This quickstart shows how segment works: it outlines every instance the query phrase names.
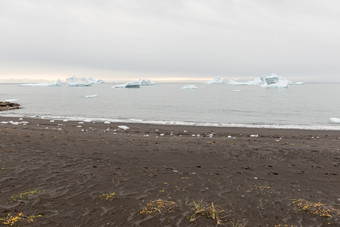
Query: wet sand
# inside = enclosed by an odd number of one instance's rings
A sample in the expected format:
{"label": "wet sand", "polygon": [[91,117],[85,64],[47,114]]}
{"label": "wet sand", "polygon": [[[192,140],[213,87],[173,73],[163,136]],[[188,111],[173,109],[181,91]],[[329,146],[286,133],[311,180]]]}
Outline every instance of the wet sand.
{"label": "wet sand", "polygon": [[[85,123],[42,120],[36,119],[0,118],[0,216],[2,224],[11,217],[19,217],[14,226],[216,226],[216,220],[209,216],[208,208],[204,216],[199,213],[193,216],[193,201],[211,206],[212,201],[218,213],[222,226],[335,226],[340,226],[340,131],[324,131],[230,128],[175,126],[163,126],[157,125],[90,122]],[[124,130],[117,127],[124,124],[130,129]],[[14,121],[4,125],[3,121]]]}

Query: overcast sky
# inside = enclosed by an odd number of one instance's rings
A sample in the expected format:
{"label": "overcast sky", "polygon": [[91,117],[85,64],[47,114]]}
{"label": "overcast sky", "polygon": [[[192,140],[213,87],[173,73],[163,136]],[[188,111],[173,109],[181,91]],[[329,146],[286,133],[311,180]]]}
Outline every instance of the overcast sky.
{"label": "overcast sky", "polygon": [[0,0],[0,79],[27,78],[65,78],[73,75],[109,79],[153,78],[157,77],[164,78],[174,77],[183,78],[207,78],[219,75],[225,78],[247,79],[274,72],[290,80],[315,81],[340,81],[340,0],[334,0],[117,0]]}

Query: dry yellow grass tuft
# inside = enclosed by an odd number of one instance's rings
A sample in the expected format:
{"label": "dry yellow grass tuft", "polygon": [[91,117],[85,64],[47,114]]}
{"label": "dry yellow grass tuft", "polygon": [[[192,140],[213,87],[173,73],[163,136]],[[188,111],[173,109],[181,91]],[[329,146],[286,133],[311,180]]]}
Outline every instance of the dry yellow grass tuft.
{"label": "dry yellow grass tuft", "polygon": [[5,225],[12,226],[16,223],[20,221],[26,221],[28,223],[33,223],[35,218],[40,217],[42,217],[42,215],[38,215],[26,216],[22,214],[24,213],[18,213],[15,215],[8,214],[7,217],[3,218],[0,218],[0,220],[4,226]]}
{"label": "dry yellow grass tuft", "polygon": [[302,210],[314,215],[317,215],[321,217],[327,217],[331,218],[335,215],[340,216],[340,209],[331,208],[327,208],[330,207],[320,202],[316,203],[312,202],[301,199],[295,199],[291,202],[300,210]]}
{"label": "dry yellow grass tuft", "polygon": [[190,204],[189,205],[191,209],[191,210],[195,213],[191,214],[189,221],[192,222],[193,222],[196,220],[201,216],[207,216],[205,217],[211,218],[216,221],[216,225],[218,225],[222,224],[220,214],[224,212],[224,210],[223,209],[219,207],[215,207],[213,201],[210,206],[210,204],[206,204],[201,200],[197,200],[199,201],[194,201]]}
{"label": "dry yellow grass tuft", "polygon": [[173,213],[173,208],[177,206],[177,205],[175,202],[171,201],[167,201],[159,199],[159,200],[152,201],[146,204],[146,206],[142,207],[141,211],[139,213],[140,215],[145,214],[150,215],[157,212],[162,213],[166,212],[170,214]]}
{"label": "dry yellow grass tuft", "polygon": [[104,193],[98,197],[103,198],[105,198],[105,200],[113,199],[111,198],[113,197],[117,194],[114,192],[108,194]]}
{"label": "dry yellow grass tuft", "polygon": [[9,198],[13,201],[22,200],[29,197],[33,196],[35,194],[40,192],[39,190],[35,189],[36,190],[31,190],[21,193],[20,193],[16,195],[13,195]]}

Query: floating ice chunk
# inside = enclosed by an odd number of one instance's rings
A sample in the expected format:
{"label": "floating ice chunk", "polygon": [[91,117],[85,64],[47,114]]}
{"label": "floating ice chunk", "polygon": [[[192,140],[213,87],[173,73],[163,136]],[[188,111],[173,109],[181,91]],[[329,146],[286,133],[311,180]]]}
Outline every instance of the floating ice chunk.
{"label": "floating ice chunk", "polygon": [[213,79],[213,80],[205,82],[205,84],[223,84],[223,79],[219,76],[218,76]]}
{"label": "floating ice chunk", "polygon": [[186,85],[182,87],[180,88],[182,89],[197,89],[198,87],[194,85]]}
{"label": "floating ice chunk", "polygon": [[89,83],[94,84],[101,84],[106,83],[102,80],[96,80],[91,77],[90,76],[87,80]]}
{"label": "floating ice chunk", "polygon": [[330,123],[340,124],[340,118],[330,118],[329,122],[330,120]]}
{"label": "floating ice chunk", "polygon": [[120,125],[122,126],[119,126],[117,127],[124,130],[128,130],[130,128],[128,126]]}
{"label": "floating ice chunk", "polygon": [[35,83],[25,84],[21,84],[18,86],[23,87],[54,87],[58,86],[56,87],[62,86],[62,84],[60,80],[58,79],[56,82],[52,83]]}
{"label": "floating ice chunk", "polygon": [[97,94],[93,95],[86,95],[85,98],[93,98],[97,97]]}
{"label": "floating ice chunk", "polygon": [[260,136],[257,134],[253,134],[249,136],[255,138],[256,138]]}
{"label": "floating ice chunk", "polygon": [[7,99],[3,101],[7,102],[15,102],[19,100],[17,99]]}

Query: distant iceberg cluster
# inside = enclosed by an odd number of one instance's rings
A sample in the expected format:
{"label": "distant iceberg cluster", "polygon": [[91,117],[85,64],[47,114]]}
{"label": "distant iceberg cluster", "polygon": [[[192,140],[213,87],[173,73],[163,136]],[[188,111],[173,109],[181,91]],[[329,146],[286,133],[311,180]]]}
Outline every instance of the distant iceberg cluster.
{"label": "distant iceberg cluster", "polygon": [[139,80],[131,82],[130,82],[123,84],[112,86],[112,88],[140,88],[140,86],[148,86],[155,85],[156,83],[150,80],[146,79],[139,79]]}
{"label": "distant iceberg cluster", "polygon": [[286,79],[273,73],[274,74],[272,74],[268,76],[267,75],[260,77],[258,77],[254,79],[249,81],[241,82],[233,80],[227,80],[226,83],[228,85],[243,85],[254,86],[258,86],[266,88],[288,88],[290,84],[291,85],[301,85],[304,83],[302,82],[293,82]]}
{"label": "distant iceberg cluster", "polygon": [[35,83],[21,84],[18,86],[25,87],[57,87],[62,86],[62,84],[61,80],[58,79],[56,82],[52,83]]}
{"label": "distant iceberg cluster", "polygon": [[213,79],[213,80],[205,82],[205,84],[223,84],[224,83],[223,79],[219,76],[218,76]]}
{"label": "distant iceberg cluster", "polygon": [[[81,87],[90,86],[94,84],[101,84],[106,83],[102,80],[96,80],[90,77],[91,78],[79,78],[74,76],[66,79],[66,83],[68,86],[75,87]],[[56,82],[52,83],[33,83],[21,84],[18,86],[23,87],[60,87],[62,86],[62,82],[59,78]]]}

